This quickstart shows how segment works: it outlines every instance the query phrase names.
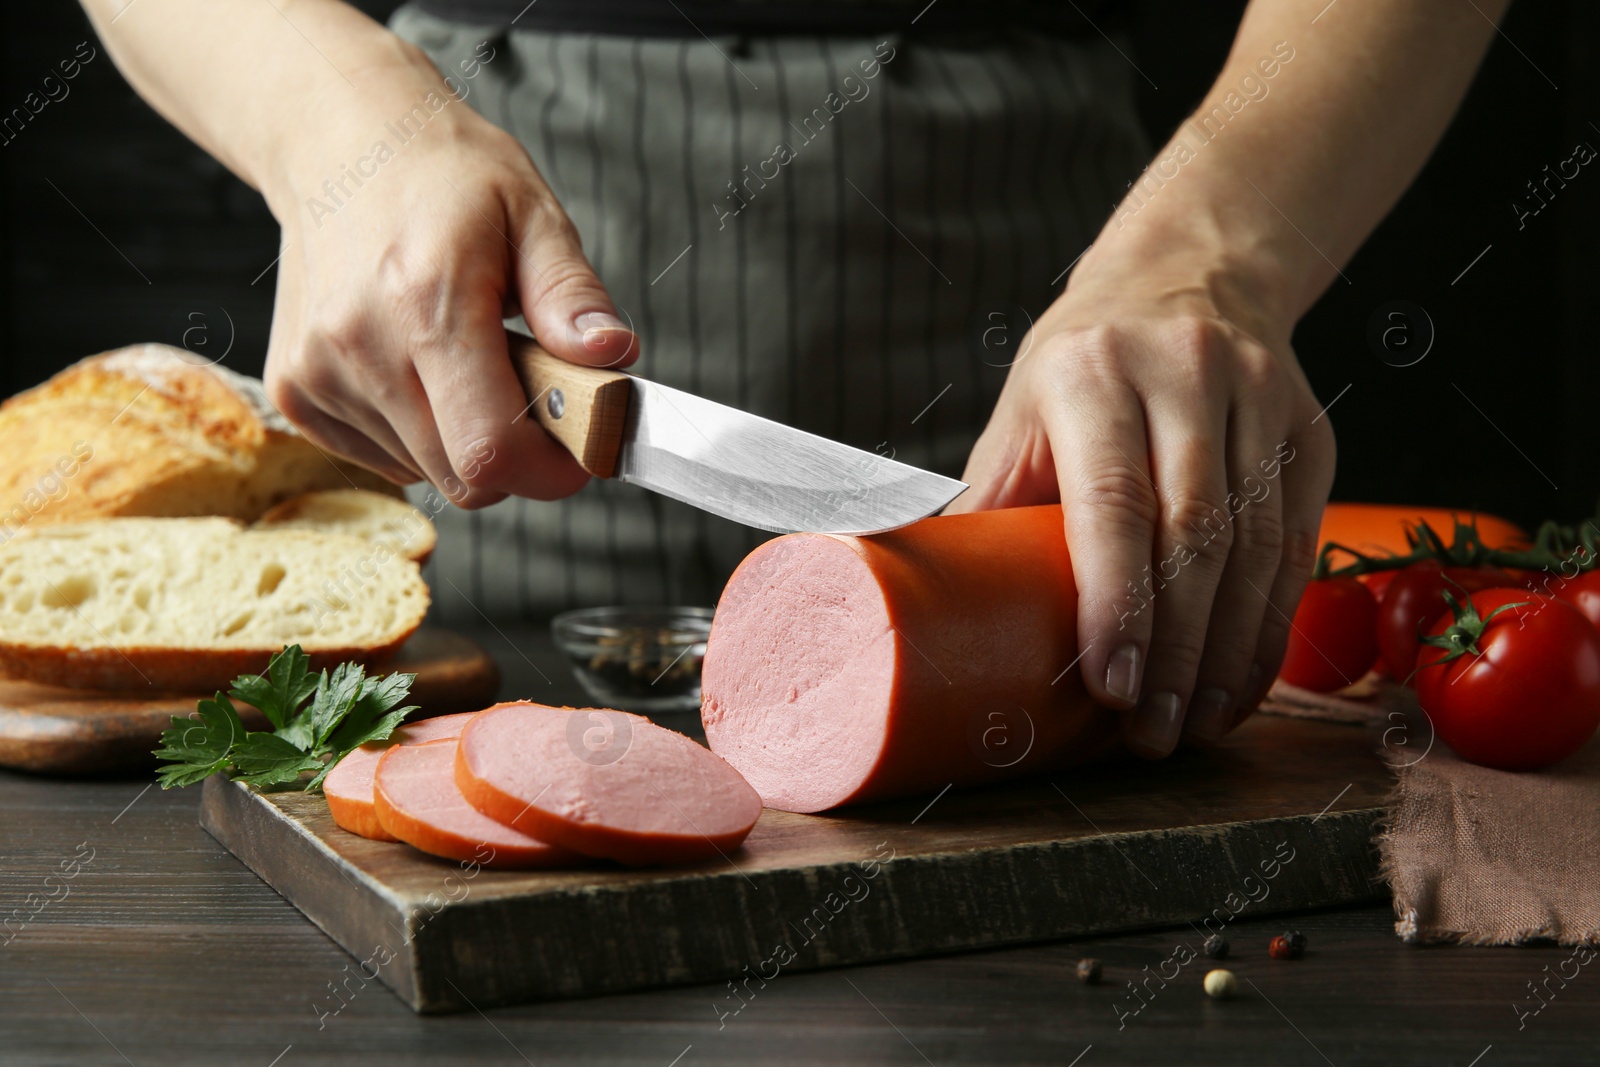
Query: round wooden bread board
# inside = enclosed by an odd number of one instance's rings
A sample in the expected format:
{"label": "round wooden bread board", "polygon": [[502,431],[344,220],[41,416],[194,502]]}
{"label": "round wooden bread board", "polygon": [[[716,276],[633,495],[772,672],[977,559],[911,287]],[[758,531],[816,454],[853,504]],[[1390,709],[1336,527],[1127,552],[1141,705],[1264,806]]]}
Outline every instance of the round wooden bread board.
{"label": "round wooden bread board", "polygon": [[[38,772],[73,774],[142,769],[155,765],[151,753],[174,715],[188,715],[207,693],[155,695],[59,687],[0,677],[0,766]],[[417,631],[392,658],[368,666],[369,673],[411,672],[417,676],[407,703],[420,706],[419,717],[482,709],[495,700],[501,672],[487,652],[469,638],[447,630],[425,627]],[[236,704],[247,728],[266,729],[269,725],[256,709]]]}

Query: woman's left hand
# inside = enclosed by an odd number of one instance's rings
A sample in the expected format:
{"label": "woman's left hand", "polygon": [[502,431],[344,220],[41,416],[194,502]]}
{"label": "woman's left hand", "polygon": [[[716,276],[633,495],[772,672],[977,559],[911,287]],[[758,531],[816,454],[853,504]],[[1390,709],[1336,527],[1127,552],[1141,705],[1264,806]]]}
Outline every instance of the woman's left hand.
{"label": "woman's left hand", "polygon": [[1148,254],[1109,230],[1078,266],[1066,291],[1031,330],[963,476],[971,486],[949,510],[967,511],[1061,501],[1078,595],[1078,645],[1085,684],[1096,701],[1124,711],[1124,736],[1131,750],[1148,757],[1166,756],[1185,734],[1204,740],[1220,739],[1267,692],[1281,662],[1293,613],[1314,562],[1321,513],[1331,486],[1335,455],[1332,429],[1289,347],[1290,326],[1220,266],[1227,258],[1202,248]]}

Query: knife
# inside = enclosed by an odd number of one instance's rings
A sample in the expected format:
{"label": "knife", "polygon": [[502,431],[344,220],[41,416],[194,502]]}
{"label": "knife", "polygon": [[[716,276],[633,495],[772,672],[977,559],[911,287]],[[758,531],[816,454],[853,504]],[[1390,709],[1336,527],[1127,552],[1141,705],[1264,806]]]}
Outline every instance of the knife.
{"label": "knife", "polygon": [[728,519],[767,531],[860,534],[889,531],[936,513],[967,488],[967,484],[621,372],[575,365],[552,355],[531,340],[508,331],[510,353],[537,421],[592,475],[637,485]]}

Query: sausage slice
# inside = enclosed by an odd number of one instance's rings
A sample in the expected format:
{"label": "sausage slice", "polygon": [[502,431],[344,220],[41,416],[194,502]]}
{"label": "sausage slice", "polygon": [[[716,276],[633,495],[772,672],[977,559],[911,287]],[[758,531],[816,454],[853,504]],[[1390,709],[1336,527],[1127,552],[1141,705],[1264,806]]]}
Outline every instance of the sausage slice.
{"label": "sausage slice", "polygon": [[465,725],[477,712],[467,712],[425,719],[399,726],[386,741],[364,745],[346,754],[323,781],[323,791],[334,823],[349,832],[375,840],[392,841],[398,840],[380,826],[374,806],[374,776],[379,760],[392,747],[403,744],[416,744],[458,736]]}
{"label": "sausage slice", "polygon": [[404,744],[392,747],[380,759],[375,776],[375,807],[381,826],[394,837],[432,855],[464,861],[473,860],[486,867],[517,868],[569,866],[581,861],[577,856],[486,817],[468,804],[456,786],[454,770],[458,740],[448,738],[414,745]]}
{"label": "sausage slice", "polygon": [[550,710],[506,705],[483,711],[462,731],[455,768],[460,789],[472,806],[497,821],[576,852],[635,865],[682,863],[723,855],[738,847],[758,819],[762,805],[756,793],[727,762],[682,734],[655,725],[640,716],[600,709],[577,709],[551,715]]}

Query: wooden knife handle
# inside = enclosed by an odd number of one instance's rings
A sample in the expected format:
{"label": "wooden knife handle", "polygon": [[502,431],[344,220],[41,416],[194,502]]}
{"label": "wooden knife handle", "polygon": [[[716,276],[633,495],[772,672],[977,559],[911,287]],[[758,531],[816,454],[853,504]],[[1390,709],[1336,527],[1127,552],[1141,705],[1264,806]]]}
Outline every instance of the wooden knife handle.
{"label": "wooden knife handle", "polygon": [[613,477],[623,437],[631,392],[630,376],[619,372],[581,366],[557,358],[529,339],[508,333],[511,358],[524,387],[534,416],[546,431],[556,438],[590,474],[602,478]]}

